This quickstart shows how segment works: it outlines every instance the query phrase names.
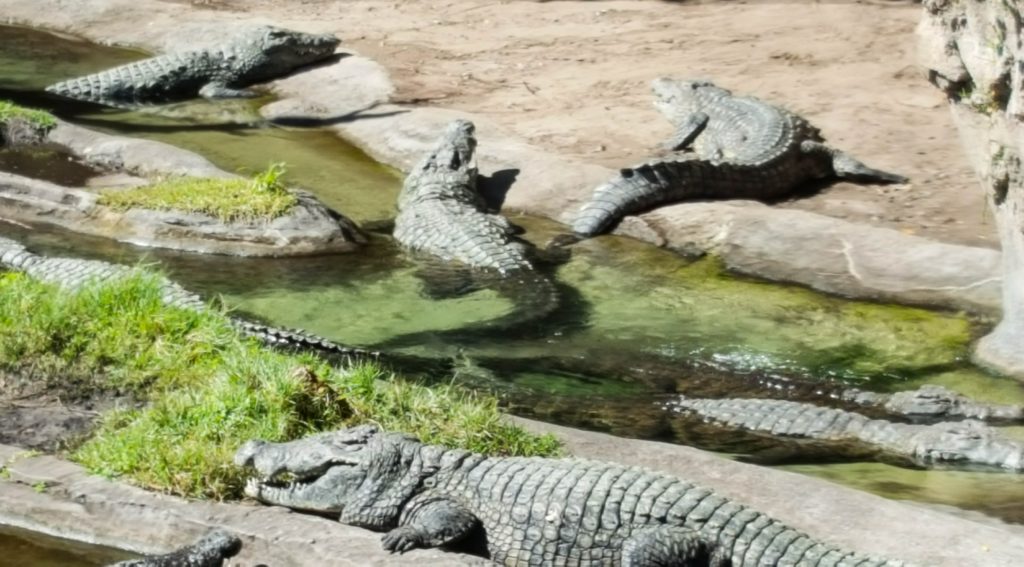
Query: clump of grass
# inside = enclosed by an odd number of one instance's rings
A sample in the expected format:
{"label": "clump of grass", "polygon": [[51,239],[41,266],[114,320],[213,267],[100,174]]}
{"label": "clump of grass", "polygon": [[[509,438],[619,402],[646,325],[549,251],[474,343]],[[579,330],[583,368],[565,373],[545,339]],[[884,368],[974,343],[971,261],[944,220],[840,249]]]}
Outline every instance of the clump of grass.
{"label": "clump of grass", "polygon": [[46,130],[50,129],[56,125],[56,120],[54,116],[47,112],[35,109],[28,108],[17,105],[10,101],[0,99],[0,124],[5,124],[15,120],[21,120],[39,128]]}
{"label": "clump of grass", "polygon": [[215,217],[224,222],[270,220],[286,214],[297,202],[296,196],[283,185],[283,177],[286,171],[284,164],[276,163],[248,179],[176,177],[169,178],[136,189],[101,192],[98,203],[121,211],[133,208],[182,211],[206,214]]}
{"label": "clump of grass", "polygon": [[212,309],[201,313],[162,305],[158,275],[142,273],[119,281],[93,285],[71,294],[13,273],[0,277],[0,364],[12,370],[36,369],[49,375],[78,376],[96,388],[115,386],[149,395],[150,406],[140,409],[125,409],[106,414],[97,432],[72,455],[95,473],[125,478],[145,487],[179,495],[222,499],[240,496],[245,474],[230,462],[234,451],[248,439],[288,440],[318,431],[375,421],[386,429],[410,432],[429,442],[494,454],[549,455],[558,452],[558,442],[549,436],[535,436],[503,420],[495,400],[453,386],[425,387],[386,374],[376,365],[365,363],[338,369],[311,355],[296,356],[273,351],[238,335],[224,314]]}
{"label": "clump of grass", "polygon": [[56,376],[82,383],[83,388],[116,388],[141,392],[154,388],[164,389],[191,385],[203,380],[221,352],[238,346],[240,339],[225,317],[213,311],[201,312],[167,307],[162,301],[161,276],[140,270],[133,275],[106,285],[88,285],[73,293],[62,292],[54,286],[38,282],[24,275],[12,273],[0,275],[0,367],[11,372],[47,376]]}

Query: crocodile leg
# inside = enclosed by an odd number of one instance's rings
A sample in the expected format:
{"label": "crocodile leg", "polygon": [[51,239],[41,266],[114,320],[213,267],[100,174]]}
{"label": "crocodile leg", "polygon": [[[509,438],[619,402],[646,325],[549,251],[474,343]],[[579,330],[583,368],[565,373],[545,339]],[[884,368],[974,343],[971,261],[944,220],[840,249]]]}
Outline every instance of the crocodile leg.
{"label": "crocodile leg", "polygon": [[664,525],[653,528],[636,531],[623,542],[621,563],[622,567],[697,567],[726,565],[710,554],[707,545],[695,530],[677,526]]}
{"label": "crocodile leg", "polygon": [[815,154],[824,155],[831,159],[832,168],[836,176],[840,178],[879,183],[905,183],[909,181],[907,177],[868,167],[864,164],[843,151],[833,148],[820,142],[806,140],[801,143],[801,150],[808,154]]}
{"label": "crocodile leg", "polygon": [[234,89],[221,82],[210,82],[203,86],[199,91],[200,96],[208,99],[225,98],[252,98],[258,96],[258,93],[247,89]]}
{"label": "crocodile leg", "polygon": [[707,125],[709,120],[709,115],[701,111],[690,114],[684,122],[679,125],[675,134],[669,141],[664,144],[665,149],[672,151],[678,151],[690,146],[693,142],[703,131]]}
{"label": "crocodile leg", "polygon": [[434,495],[424,494],[414,498],[406,505],[399,520],[399,526],[385,534],[382,539],[383,547],[388,551],[401,553],[418,547],[423,548],[438,547],[461,540],[479,527],[481,522],[475,515],[463,506],[452,500]]}

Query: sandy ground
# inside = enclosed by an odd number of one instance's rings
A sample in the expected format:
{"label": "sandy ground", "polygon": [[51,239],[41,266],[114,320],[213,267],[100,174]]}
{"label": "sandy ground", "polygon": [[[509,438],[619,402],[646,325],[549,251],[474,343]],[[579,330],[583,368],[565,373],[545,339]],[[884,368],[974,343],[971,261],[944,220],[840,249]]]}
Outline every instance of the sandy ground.
{"label": "sandy ground", "polygon": [[651,106],[650,79],[659,76],[708,78],[738,93],[755,95],[802,113],[820,127],[828,140],[874,166],[910,176],[911,184],[889,187],[863,187],[841,182],[814,196],[781,204],[951,242],[997,247],[993,221],[961,148],[942,96],[928,84],[916,61],[914,29],[923,9],[912,1],[831,2],[713,1],[496,1],[474,0],[427,1],[239,0],[172,0],[194,10],[243,11],[257,14],[286,27],[337,33],[346,47],[377,60],[389,70],[398,88],[397,100],[477,112],[543,149],[606,166],[622,166],[645,160],[670,133],[670,126]]}

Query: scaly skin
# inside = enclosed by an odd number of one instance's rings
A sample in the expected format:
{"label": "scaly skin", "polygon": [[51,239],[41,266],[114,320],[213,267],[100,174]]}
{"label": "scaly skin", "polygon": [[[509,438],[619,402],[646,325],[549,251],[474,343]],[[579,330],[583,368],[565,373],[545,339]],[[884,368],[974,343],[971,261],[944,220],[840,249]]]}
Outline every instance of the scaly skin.
{"label": "scaly skin", "polygon": [[[678,478],[637,467],[575,459],[501,458],[425,445],[406,435],[382,433],[372,426],[362,426],[284,443],[249,441],[236,453],[235,464],[252,467],[258,476],[247,484],[246,493],[264,503],[323,513],[337,513],[342,523],[388,532],[383,539],[385,549],[402,552],[417,547],[433,547],[455,542],[483,530],[491,560],[498,564],[516,566],[619,565],[637,567],[664,565],[731,565],[735,567],[786,565],[806,567],[843,566],[897,566],[899,562],[866,557],[819,542],[762,514]],[[276,481],[285,473],[296,479],[288,485]]]}
{"label": "scaly skin", "polygon": [[762,399],[691,399],[683,398],[669,405],[678,412],[694,414],[709,422],[733,428],[779,437],[790,437],[842,442],[859,442],[893,455],[904,457],[924,466],[947,465],[976,465],[1001,468],[1013,471],[1024,471],[1024,443],[1003,436],[997,429],[976,421],[943,422],[930,425],[898,423],[869,418],[855,413],[793,401]]}
{"label": "scaly skin", "polygon": [[240,549],[242,544],[240,538],[221,530],[214,530],[190,545],[186,546],[167,554],[150,556],[140,559],[123,561],[110,565],[110,567],[221,567],[226,559],[236,555]]}
{"label": "scaly skin", "polygon": [[[23,272],[29,276],[40,281],[58,285],[65,289],[73,290],[95,281],[111,281],[138,273],[135,268],[94,260],[43,257],[29,252],[20,244],[8,238],[0,237],[0,267]],[[345,346],[303,331],[270,327],[232,316],[231,321],[239,331],[246,335],[254,337],[271,346],[297,350],[309,350],[333,356],[377,358],[381,354],[367,350]],[[199,311],[206,309],[206,305],[199,296],[185,289],[175,282],[166,279],[162,281],[163,299],[167,305]]]}
{"label": "scaly skin", "polygon": [[878,183],[903,183],[907,178],[870,168],[841,151],[826,145],[818,130],[797,115],[752,97],[734,97],[731,92],[706,82],[675,81],[662,78],[653,82],[658,107],[677,128],[677,133],[667,145],[671,150],[690,150],[688,154],[654,161],[622,170],[619,176],[598,187],[573,221],[573,231],[580,236],[592,236],[605,231],[623,216],[649,209],[657,205],[688,199],[720,198],[774,199],[788,195],[810,180],[838,178]]}
{"label": "scaly skin", "polygon": [[[456,120],[449,124],[433,149],[410,171],[398,199],[398,213],[393,234],[396,240],[406,248],[444,263],[465,266],[481,287],[488,287],[510,297],[515,304],[515,312],[485,325],[493,329],[502,329],[543,318],[558,306],[559,295],[552,282],[536,271],[529,258],[526,246],[515,239],[513,226],[504,217],[486,212],[486,205],[477,188],[478,173],[474,161],[476,142],[473,124],[466,120]],[[435,272],[455,271],[446,268]]]}
{"label": "scaly skin", "polygon": [[266,26],[245,29],[218,47],[167,54],[127,64],[86,76],[68,80],[47,87],[47,91],[70,98],[117,106],[178,101],[200,96],[211,98],[255,96],[242,88],[283,76],[298,68],[326,58],[333,54],[339,40],[332,35],[310,34]]}

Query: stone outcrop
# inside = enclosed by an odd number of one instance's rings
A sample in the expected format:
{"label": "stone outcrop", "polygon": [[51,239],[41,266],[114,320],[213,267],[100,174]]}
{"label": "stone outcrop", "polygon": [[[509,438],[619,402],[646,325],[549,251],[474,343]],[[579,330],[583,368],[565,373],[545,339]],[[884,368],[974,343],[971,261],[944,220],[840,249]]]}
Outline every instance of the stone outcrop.
{"label": "stone outcrop", "polygon": [[1024,379],[1024,223],[1024,72],[1024,11],[1018,3],[1005,0],[926,0],[923,20],[918,28],[920,57],[928,71],[930,80],[948,96],[952,113],[968,157],[978,176],[996,220],[1003,251],[1002,320],[993,332],[980,340],[975,351],[975,361],[1004,373]]}
{"label": "stone outcrop", "polygon": [[[69,230],[141,245],[205,253],[245,256],[293,256],[347,252],[357,249],[365,242],[365,237],[351,220],[325,206],[309,193],[297,190],[298,203],[286,214],[271,220],[223,222],[209,215],[185,212],[132,209],[122,213],[96,203],[99,195],[96,191],[61,186],[0,171],[0,215],[19,222],[55,225]],[[59,121],[57,126],[47,133],[45,141],[65,149],[74,157],[104,170],[130,173],[139,176],[185,175],[201,177],[234,178],[199,155],[159,142],[103,134]]]}

